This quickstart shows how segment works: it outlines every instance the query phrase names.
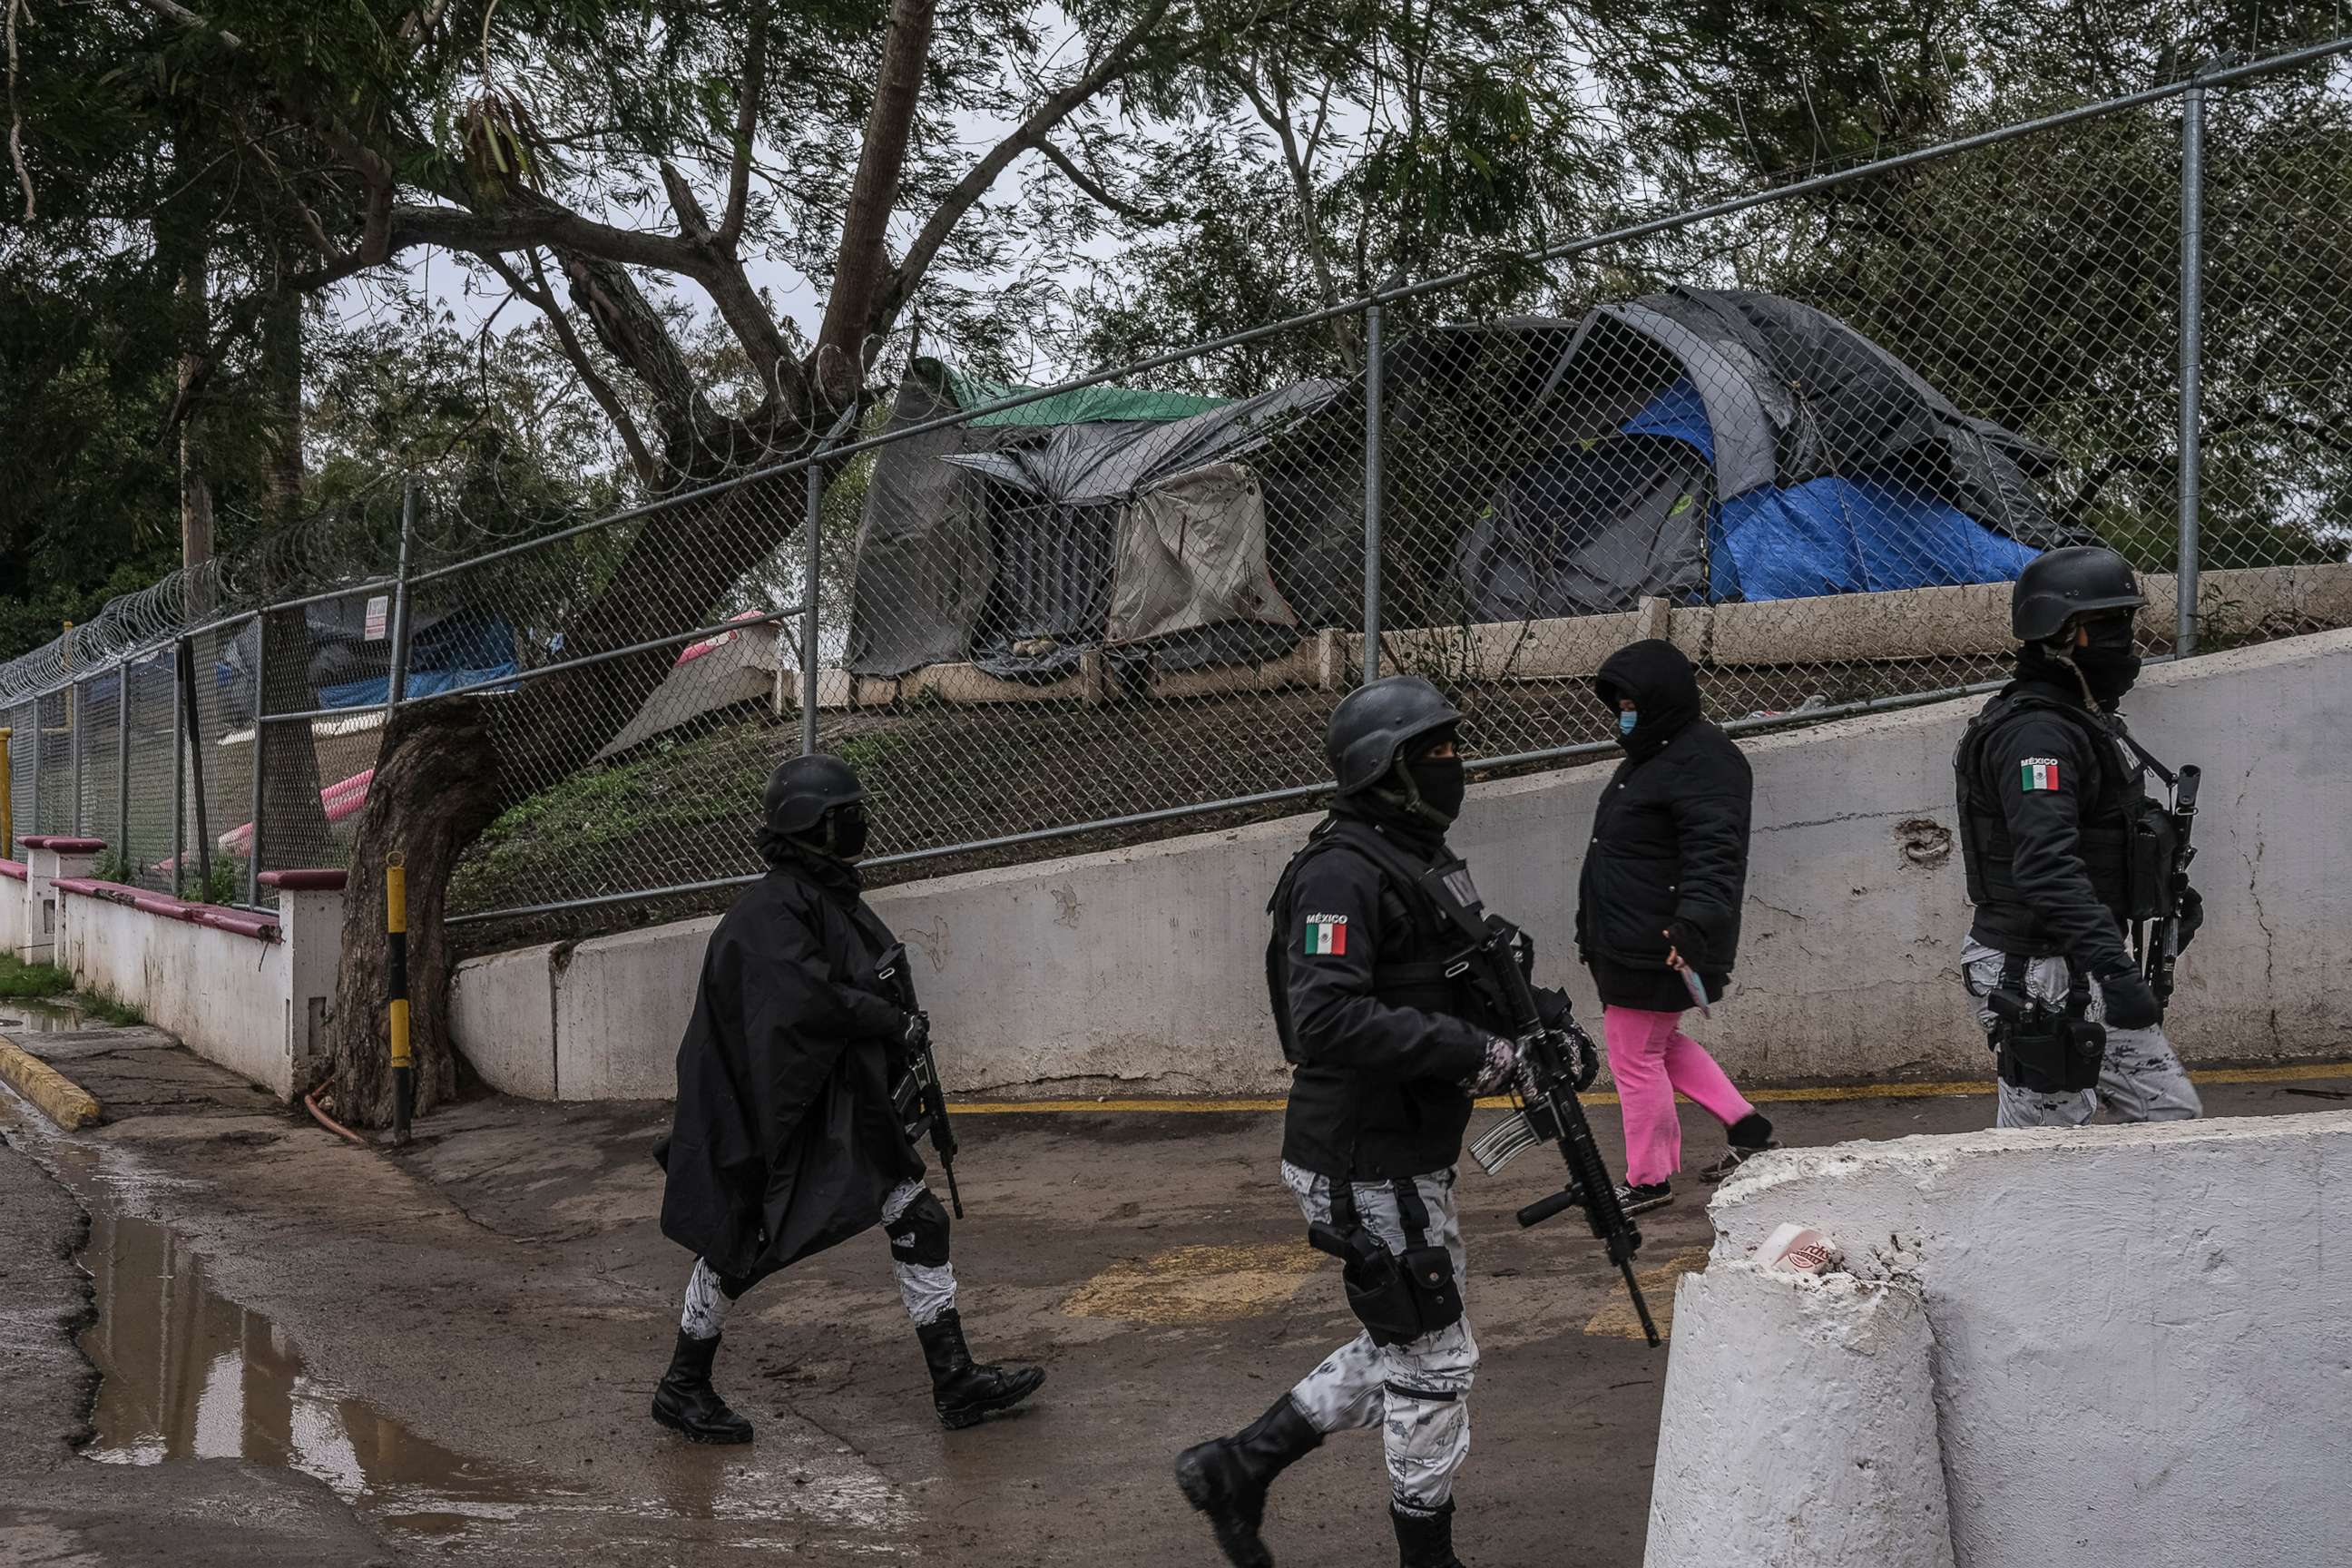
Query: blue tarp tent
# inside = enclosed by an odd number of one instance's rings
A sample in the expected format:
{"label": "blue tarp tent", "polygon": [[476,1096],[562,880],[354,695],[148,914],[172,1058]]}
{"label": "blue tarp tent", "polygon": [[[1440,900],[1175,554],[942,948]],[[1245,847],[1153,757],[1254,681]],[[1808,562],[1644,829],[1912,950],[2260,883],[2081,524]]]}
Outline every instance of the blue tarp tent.
{"label": "blue tarp tent", "polygon": [[1580,321],[1534,398],[1537,422],[1556,437],[1545,456],[1503,477],[1459,547],[1459,572],[1475,616],[1488,620],[1622,611],[1648,595],[1693,603],[1773,599],[2011,580],[2042,548],[2095,540],[2053,525],[2031,483],[2053,458],[1999,425],[1965,416],[1901,362],[1831,316],[1773,296],[1733,291],[1676,290],[1594,310]]}

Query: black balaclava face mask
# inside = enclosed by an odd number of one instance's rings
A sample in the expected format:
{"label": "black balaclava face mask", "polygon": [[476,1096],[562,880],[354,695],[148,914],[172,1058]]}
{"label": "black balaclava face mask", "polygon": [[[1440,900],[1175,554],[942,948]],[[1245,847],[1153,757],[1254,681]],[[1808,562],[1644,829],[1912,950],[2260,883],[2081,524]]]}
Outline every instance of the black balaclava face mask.
{"label": "black balaclava face mask", "polygon": [[1464,760],[1458,756],[1442,758],[1425,757],[1405,763],[1402,767],[1410,775],[1413,790],[1423,806],[1443,819],[1441,826],[1449,826],[1457,818],[1466,795],[1466,778]]}
{"label": "black balaclava face mask", "polygon": [[2072,659],[2095,700],[2104,707],[2113,707],[2135,683],[2144,662],[2135,650],[2135,627],[2130,616],[2112,616],[2091,620],[2087,625],[2088,643],[2071,651]]}
{"label": "black balaclava face mask", "polygon": [[865,854],[871,826],[863,805],[851,803],[835,807],[826,816],[827,835],[824,851],[844,862],[854,861]]}

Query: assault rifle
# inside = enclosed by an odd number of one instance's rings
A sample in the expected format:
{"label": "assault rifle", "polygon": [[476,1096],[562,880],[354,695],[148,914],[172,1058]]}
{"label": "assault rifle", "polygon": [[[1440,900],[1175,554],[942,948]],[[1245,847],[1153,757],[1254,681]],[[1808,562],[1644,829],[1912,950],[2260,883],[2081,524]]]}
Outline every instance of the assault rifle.
{"label": "assault rifle", "polygon": [[2171,791],[2172,855],[2167,876],[2165,911],[2148,924],[2141,952],[2144,976],[2160,1009],[2168,1004],[2175,984],[2175,969],[2179,956],[2180,911],[2189,889],[2188,868],[2196,852],[2190,840],[2201,776],[2201,768],[2189,763],[2173,773],[2156,768]]}
{"label": "assault rifle", "polygon": [[1631,1265],[1642,1240],[1637,1226],[1625,1215],[1578,1096],[1580,1083],[1589,1087],[1598,1055],[1589,1036],[1571,1021],[1557,1030],[1543,1024],[1531,985],[1517,961],[1518,931],[1498,917],[1488,915],[1479,950],[1506,1002],[1516,1036],[1518,1070],[1513,1095],[1518,1109],[1472,1145],[1471,1154],[1490,1175],[1498,1172],[1520,1152],[1543,1142],[1558,1145],[1570,1178],[1566,1188],[1519,1209],[1515,1216],[1521,1227],[1530,1227],[1571,1207],[1579,1208],[1622,1277],[1648,1344],[1655,1349],[1662,1342]]}
{"label": "assault rifle", "polygon": [[[911,1047],[890,1090],[895,1111],[910,1144],[927,1132],[949,1189],[954,1216],[960,1220],[964,1215],[952,1164],[959,1148],[951,1127],[933,1051],[927,1037],[919,1046]],[[895,1001],[911,1014],[919,1011],[910,979],[906,973],[906,951],[903,944],[895,944],[880,956],[877,973]]]}

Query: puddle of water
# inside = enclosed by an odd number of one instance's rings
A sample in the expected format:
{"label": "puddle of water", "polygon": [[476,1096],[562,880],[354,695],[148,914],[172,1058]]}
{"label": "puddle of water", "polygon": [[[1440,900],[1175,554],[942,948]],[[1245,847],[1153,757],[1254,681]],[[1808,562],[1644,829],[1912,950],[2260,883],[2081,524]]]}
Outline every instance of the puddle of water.
{"label": "puddle of water", "polygon": [[401,1528],[436,1535],[462,1531],[470,1521],[505,1519],[564,1494],[500,1476],[423,1438],[366,1404],[336,1394],[310,1374],[297,1348],[268,1320],[210,1289],[200,1259],[171,1229],[142,1218],[95,1211],[84,1264],[92,1276],[100,1316],[81,1342],[102,1374],[89,1458],[103,1462],[147,1466],[182,1458],[238,1458],[296,1468],[325,1482],[343,1499]]}
{"label": "puddle of water", "polygon": [[0,1032],[47,1033],[70,1031],[83,1026],[84,1018],[79,1010],[68,1005],[37,999],[0,998]]}
{"label": "puddle of water", "polygon": [[914,1513],[893,1484],[839,1449],[837,1465],[790,1448],[694,1448],[645,1428],[625,1476],[597,1477],[622,1495],[495,1469],[436,1445],[310,1373],[296,1344],[269,1320],[212,1289],[200,1257],[172,1227],[123,1211],[127,1200],[147,1206],[177,1183],[107,1154],[89,1142],[58,1135],[0,1084],[0,1128],[12,1146],[33,1152],[80,1201],[91,1221],[81,1265],[91,1274],[98,1317],[79,1342],[102,1374],[87,1458],[104,1464],[154,1465],[184,1458],[234,1458],[291,1468],[315,1477],[377,1521],[454,1554],[488,1546],[555,1548],[559,1560],[580,1561],[588,1543],[621,1561],[669,1561],[682,1545],[709,1543],[835,1557],[900,1554],[901,1549],[872,1533],[909,1528]]}

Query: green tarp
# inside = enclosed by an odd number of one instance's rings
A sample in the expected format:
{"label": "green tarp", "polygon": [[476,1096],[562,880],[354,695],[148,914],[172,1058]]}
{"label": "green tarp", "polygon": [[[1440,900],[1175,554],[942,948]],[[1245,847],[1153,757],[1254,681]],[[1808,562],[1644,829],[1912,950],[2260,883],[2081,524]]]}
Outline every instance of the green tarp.
{"label": "green tarp", "polygon": [[[969,423],[977,426],[1050,426],[1110,421],[1131,422],[1181,420],[1222,405],[1231,400],[1205,395],[1118,387],[1106,384],[1076,389],[976,418]],[[977,376],[928,359],[922,363],[957,407],[968,409],[1029,392],[1030,388]]]}

